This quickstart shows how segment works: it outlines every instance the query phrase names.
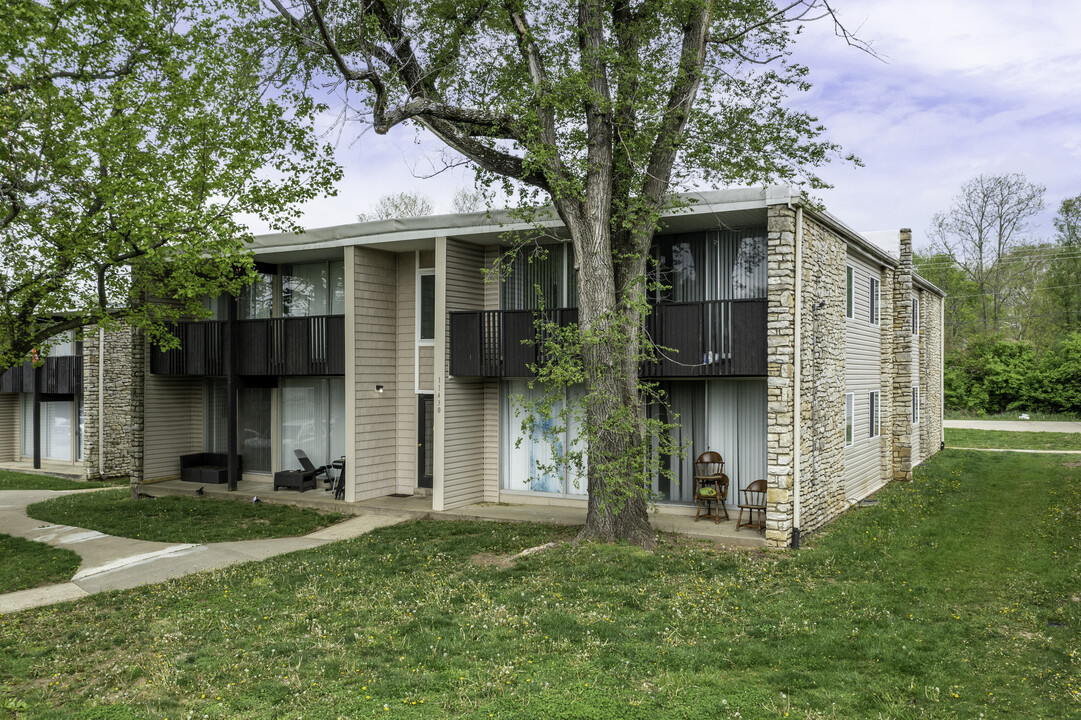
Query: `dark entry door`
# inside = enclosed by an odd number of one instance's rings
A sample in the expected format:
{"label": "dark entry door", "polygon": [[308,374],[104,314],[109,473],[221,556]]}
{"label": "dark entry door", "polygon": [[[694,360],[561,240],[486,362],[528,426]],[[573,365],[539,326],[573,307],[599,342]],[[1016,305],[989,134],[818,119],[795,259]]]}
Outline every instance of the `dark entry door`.
{"label": "dark entry door", "polygon": [[418,487],[433,489],[433,455],[434,447],[433,440],[434,436],[433,429],[433,395],[419,395],[418,430]]}

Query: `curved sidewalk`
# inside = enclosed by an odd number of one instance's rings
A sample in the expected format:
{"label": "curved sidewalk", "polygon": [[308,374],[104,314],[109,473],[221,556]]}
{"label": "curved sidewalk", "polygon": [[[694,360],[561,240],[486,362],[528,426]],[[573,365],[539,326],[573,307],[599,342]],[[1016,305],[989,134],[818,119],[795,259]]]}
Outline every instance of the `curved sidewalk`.
{"label": "curved sidewalk", "polygon": [[0,595],[0,614],[76,599],[105,590],[120,590],[249,561],[262,559],[362,535],[374,529],[404,521],[409,516],[388,514],[357,516],[305,536],[203,544],[163,543],[111,536],[95,531],[36,520],[26,516],[26,507],[30,504],[67,494],[94,491],[0,490],[0,528],[5,533],[76,552],[82,559],[79,569],[70,582],[51,585]]}

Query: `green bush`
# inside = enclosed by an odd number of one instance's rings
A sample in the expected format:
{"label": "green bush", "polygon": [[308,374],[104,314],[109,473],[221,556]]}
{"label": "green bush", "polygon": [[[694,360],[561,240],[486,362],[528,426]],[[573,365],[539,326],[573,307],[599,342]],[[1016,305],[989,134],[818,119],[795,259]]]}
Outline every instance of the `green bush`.
{"label": "green bush", "polygon": [[944,403],[948,409],[987,414],[1024,410],[1037,410],[1052,413],[1081,414],[1081,333],[1073,333],[1038,357],[1031,347],[1025,343],[990,337],[976,339],[960,351],[952,353],[946,358],[944,377]]}

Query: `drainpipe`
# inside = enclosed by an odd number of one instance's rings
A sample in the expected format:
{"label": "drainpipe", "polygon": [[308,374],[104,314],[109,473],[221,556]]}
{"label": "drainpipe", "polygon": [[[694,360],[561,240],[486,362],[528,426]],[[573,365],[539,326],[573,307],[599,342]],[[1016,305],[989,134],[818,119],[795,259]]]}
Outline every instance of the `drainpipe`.
{"label": "drainpipe", "polygon": [[802,309],[802,270],[803,212],[802,206],[796,206],[795,253],[795,287],[794,300],[795,304],[794,319],[794,370],[793,375],[794,397],[793,460],[793,528],[791,545],[795,550],[800,548],[801,498],[801,477],[800,473],[802,440],[801,433],[802,418],[801,411],[801,343]]}
{"label": "drainpipe", "polygon": [[105,449],[104,438],[104,365],[105,343],[105,330],[99,326],[98,373],[98,426],[97,430],[98,464],[99,477],[104,477],[104,453]]}

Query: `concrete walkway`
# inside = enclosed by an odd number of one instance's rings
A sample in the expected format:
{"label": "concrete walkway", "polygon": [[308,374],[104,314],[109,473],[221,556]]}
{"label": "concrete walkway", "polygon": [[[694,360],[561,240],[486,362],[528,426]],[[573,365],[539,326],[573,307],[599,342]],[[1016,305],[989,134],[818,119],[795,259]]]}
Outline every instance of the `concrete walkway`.
{"label": "concrete walkway", "polygon": [[[273,492],[269,483],[243,481],[244,489],[229,493],[223,486],[204,486],[205,497],[249,501],[254,493],[267,502],[298,505],[354,514],[353,518],[303,537],[280,538],[204,544],[164,543],[117,537],[77,527],[54,525],[27,517],[25,509],[30,504],[63,495],[97,490],[52,491],[42,490],[20,490],[0,491],[0,532],[72,550],[83,558],[79,569],[70,582],[0,595],[0,614],[81,598],[96,592],[125,589],[313,547],[360,536],[374,529],[412,519],[427,519],[514,522],[534,522],[574,526],[585,524],[585,506],[567,507],[481,503],[433,514],[430,496],[386,497],[354,503],[333,500],[324,492]],[[756,530],[736,530],[736,510],[729,509],[730,520],[695,522],[693,507],[678,507],[650,516],[654,529],[731,546],[764,547],[764,537]],[[144,491],[154,495],[194,495],[197,485],[174,481],[143,486]]]}
{"label": "concrete walkway", "polygon": [[25,510],[27,505],[63,495],[94,490],[58,491],[36,490],[0,491],[0,528],[5,533],[76,552],[82,559],[79,569],[70,582],[0,595],[0,614],[76,599],[101,591],[125,589],[248,561],[264,559],[292,551],[317,547],[328,543],[360,536],[372,530],[408,519],[406,514],[371,514],[358,516],[306,536],[203,544],[166,543],[116,537],[81,528],[51,524],[27,517]]}
{"label": "concrete walkway", "polygon": [[989,430],[1012,431],[1059,432],[1066,432],[1081,433],[1081,421],[1031,421],[1015,420],[1011,421],[997,420],[945,420],[943,425],[947,428],[959,428]]}

